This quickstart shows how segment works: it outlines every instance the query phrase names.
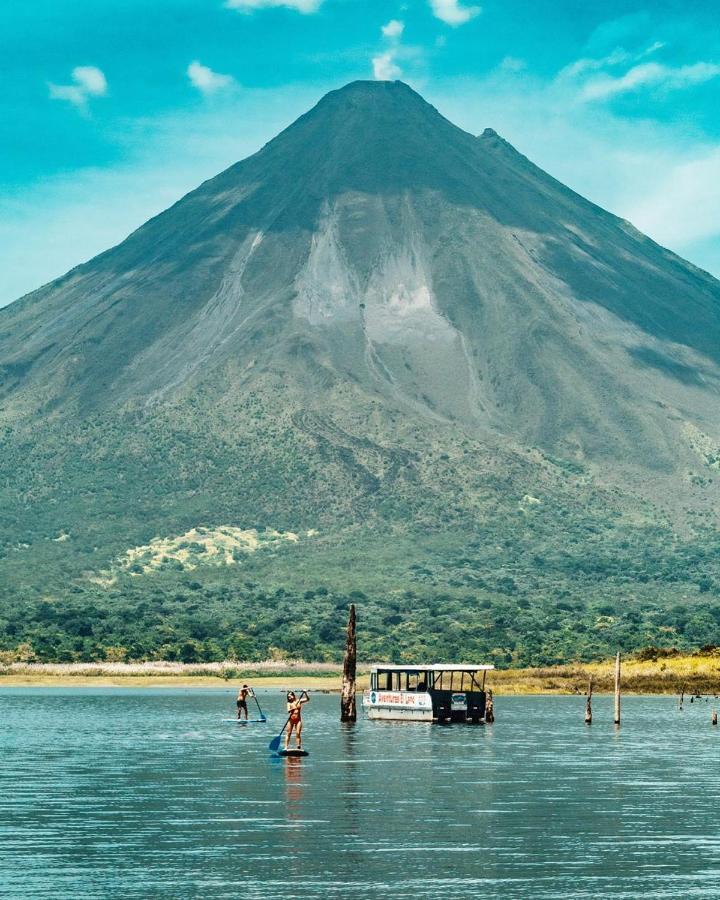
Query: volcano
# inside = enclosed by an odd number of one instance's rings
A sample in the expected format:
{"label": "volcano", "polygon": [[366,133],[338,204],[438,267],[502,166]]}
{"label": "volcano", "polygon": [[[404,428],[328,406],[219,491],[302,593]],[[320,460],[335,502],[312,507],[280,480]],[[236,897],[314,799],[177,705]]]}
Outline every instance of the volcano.
{"label": "volcano", "polygon": [[488,127],[479,137],[460,130],[402,82],[355,82],[331,93],[254,155],[212,178],[110,250],[0,311],[0,388],[5,564],[16,590],[40,594],[44,578],[82,581],[129,548],[194,528],[226,525],[318,534],[318,541],[351,541],[362,548],[365,534],[452,534],[457,547],[498,515],[559,515],[558,534],[568,522],[595,522],[598,506],[639,527],[665,527],[675,536],[716,509],[720,445],[720,282],[554,180]]}

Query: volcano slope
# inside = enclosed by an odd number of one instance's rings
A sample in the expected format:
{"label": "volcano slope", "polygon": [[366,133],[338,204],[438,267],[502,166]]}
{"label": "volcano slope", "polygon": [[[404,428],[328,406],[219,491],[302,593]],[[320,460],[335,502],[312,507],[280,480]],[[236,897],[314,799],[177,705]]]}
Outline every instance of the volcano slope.
{"label": "volcano slope", "polygon": [[0,311],[0,647],[10,656],[50,659],[263,657],[289,655],[318,660],[337,656],[349,598],[361,606],[361,655],[402,659],[490,658],[501,665],[600,656],[619,646],[720,644],[720,570],[716,512],[720,459],[720,283],[539,170],[489,128],[478,138],[455,127],[401,82],[356,82],[330,94],[256,154],[216,176],[129,236],[123,243]]}

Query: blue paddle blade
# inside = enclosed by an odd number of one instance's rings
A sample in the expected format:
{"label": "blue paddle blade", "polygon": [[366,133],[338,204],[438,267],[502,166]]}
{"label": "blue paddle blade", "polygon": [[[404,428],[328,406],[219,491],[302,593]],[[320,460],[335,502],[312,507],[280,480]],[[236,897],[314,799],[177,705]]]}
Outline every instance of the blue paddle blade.
{"label": "blue paddle blade", "polygon": [[277,752],[280,746],[282,735],[278,735],[269,743],[268,748],[273,753]]}

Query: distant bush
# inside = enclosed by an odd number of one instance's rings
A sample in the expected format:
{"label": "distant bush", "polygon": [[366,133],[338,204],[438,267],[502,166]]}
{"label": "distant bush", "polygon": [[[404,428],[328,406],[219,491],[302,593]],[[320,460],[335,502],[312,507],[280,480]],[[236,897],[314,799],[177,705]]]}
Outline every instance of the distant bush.
{"label": "distant bush", "polygon": [[634,653],[634,658],[640,661],[649,661],[656,662],[658,659],[675,657],[680,655],[680,651],[676,648],[663,648],[650,646],[640,649]]}

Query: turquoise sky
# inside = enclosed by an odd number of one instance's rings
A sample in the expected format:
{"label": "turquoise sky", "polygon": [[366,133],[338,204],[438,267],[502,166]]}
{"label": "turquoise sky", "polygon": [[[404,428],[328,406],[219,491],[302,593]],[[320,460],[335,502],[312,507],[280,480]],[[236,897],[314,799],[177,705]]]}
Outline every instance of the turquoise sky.
{"label": "turquoise sky", "polygon": [[113,244],[208,177],[255,150],[329,90],[357,78],[403,78],[449,117],[473,133],[490,125],[550,173],[696,263],[720,276],[720,11],[716,0],[656,0],[644,3],[614,0],[287,0],[22,0],[0,4],[0,305],[13,300]]}

